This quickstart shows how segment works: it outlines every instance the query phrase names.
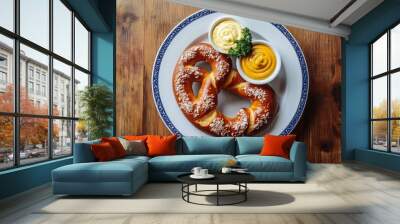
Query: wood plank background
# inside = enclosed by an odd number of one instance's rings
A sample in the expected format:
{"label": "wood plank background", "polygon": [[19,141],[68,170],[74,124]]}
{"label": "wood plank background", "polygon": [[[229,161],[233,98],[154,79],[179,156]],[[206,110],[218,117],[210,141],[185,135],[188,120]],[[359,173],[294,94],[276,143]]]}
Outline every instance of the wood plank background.
{"label": "wood plank background", "polygon": [[[116,46],[117,55],[116,88],[116,126],[118,135],[135,134],[155,134],[164,135],[171,134],[160,119],[152,98],[151,79],[152,66],[158,49],[165,37],[178,22],[200,9],[193,8],[172,3],[166,0],[117,0],[117,23]],[[294,132],[300,140],[305,141],[308,146],[308,161],[313,162],[320,162],[337,163],[341,161],[341,110],[340,105],[341,69],[341,38],[333,36],[289,27],[290,32],[295,36],[303,50],[308,64],[310,76],[310,91],[307,105],[302,119]]]}

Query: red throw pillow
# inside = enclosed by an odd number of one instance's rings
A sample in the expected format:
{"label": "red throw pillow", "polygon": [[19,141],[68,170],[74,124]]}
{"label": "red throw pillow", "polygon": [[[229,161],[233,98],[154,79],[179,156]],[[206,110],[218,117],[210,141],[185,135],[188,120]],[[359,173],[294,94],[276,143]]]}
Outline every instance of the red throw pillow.
{"label": "red throw pillow", "polygon": [[125,157],[126,155],[126,151],[123,146],[120,142],[118,138],[116,137],[103,137],[101,140],[101,142],[106,142],[110,143],[110,144],[114,150],[116,155],[118,158]]}
{"label": "red throw pillow", "polygon": [[146,140],[148,136],[146,135],[143,135],[139,136],[123,136],[123,138],[127,139],[125,140],[133,141],[138,140],[142,141],[146,141]]}
{"label": "red throw pillow", "polygon": [[111,144],[107,142],[103,142],[98,144],[93,144],[91,145],[91,149],[97,161],[103,162],[104,161],[108,161],[116,159],[117,157],[113,148]]}
{"label": "red throw pillow", "polygon": [[161,136],[149,135],[146,140],[147,145],[148,149],[148,156],[155,157],[153,156],[170,155],[175,155],[176,153],[176,141],[177,137],[176,135],[166,136]]}
{"label": "red throw pillow", "polygon": [[269,135],[265,135],[264,138],[264,144],[262,149],[260,153],[260,155],[265,156],[278,156],[283,157],[289,159],[290,155],[290,149],[294,141],[295,141],[296,135],[278,136]]}

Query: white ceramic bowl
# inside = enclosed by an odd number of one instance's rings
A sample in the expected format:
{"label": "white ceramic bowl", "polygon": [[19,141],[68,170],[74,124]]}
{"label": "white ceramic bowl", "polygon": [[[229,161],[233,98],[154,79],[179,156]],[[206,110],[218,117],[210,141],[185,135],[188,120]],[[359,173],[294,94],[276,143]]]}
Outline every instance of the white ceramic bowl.
{"label": "white ceramic bowl", "polygon": [[281,58],[279,53],[274,46],[270,43],[266,41],[262,40],[254,40],[251,45],[260,44],[266,45],[270,47],[274,53],[276,58],[276,63],[275,70],[266,78],[261,80],[257,79],[253,79],[247,75],[246,74],[242,69],[241,67],[240,58],[236,58],[236,66],[238,71],[242,78],[246,80],[246,81],[256,85],[262,85],[270,82],[277,77],[280,72],[281,68]]}
{"label": "white ceramic bowl", "polygon": [[241,24],[235,19],[231,17],[223,17],[216,19],[211,25],[209,29],[208,35],[208,39],[211,44],[215,50],[216,49],[218,52],[226,54],[228,53],[228,50],[225,50],[218,47],[214,42],[212,36],[212,32],[217,24],[218,24],[222,21],[227,20],[231,20],[236,22],[243,28]]}

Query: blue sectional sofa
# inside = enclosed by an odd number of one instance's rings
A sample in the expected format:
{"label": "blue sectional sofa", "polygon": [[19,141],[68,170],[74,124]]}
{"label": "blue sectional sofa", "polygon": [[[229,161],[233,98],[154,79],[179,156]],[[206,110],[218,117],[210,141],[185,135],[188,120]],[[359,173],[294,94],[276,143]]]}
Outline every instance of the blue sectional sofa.
{"label": "blue sectional sofa", "polygon": [[140,156],[128,156],[121,159],[105,162],[96,162],[89,145],[99,142],[95,141],[75,144],[74,163],[53,170],[52,175],[54,194],[80,195],[132,195],[143,185],[147,182],[175,181],[178,175],[189,172],[194,167],[199,166],[208,169],[212,172],[218,172],[230,160],[236,160],[241,167],[246,169],[256,177],[256,181],[263,182],[274,182],[278,181],[295,182],[304,182],[306,178],[306,145],[301,142],[293,142],[290,153],[290,159],[272,156],[262,156],[258,155],[263,145],[264,137],[182,137],[176,142],[177,155],[152,157]]}

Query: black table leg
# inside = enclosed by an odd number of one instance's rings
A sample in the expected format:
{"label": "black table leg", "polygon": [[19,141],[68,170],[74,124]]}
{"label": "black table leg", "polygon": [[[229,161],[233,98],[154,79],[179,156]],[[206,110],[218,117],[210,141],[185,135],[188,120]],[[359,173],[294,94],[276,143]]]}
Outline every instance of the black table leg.
{"label": "black table leg", "polygon": [[197,192],[198,191],[197,184],[195,184],[195,192]]}
{"label": "black table leg", "polygon": [[245,184],[245,193],[244,197],[245,195],[245,200],[243,201],[247,201],[247,191],[248,193],[247,185],[247,181]]}
{"label": "black table leg", "polygon": [[189,198],[190,192],[190,184],[188,184],[187,187],[187,192],[188,190],[187,197],[187,201],[190,202]]}
{"label": "black table leg", "polygon": [[217,184],[217,206],[219,206],[219,184]]}
{"label": "black table leg", "polygon": [[184,184],[182,183],[181,187],[182,199],[184,199]]}

